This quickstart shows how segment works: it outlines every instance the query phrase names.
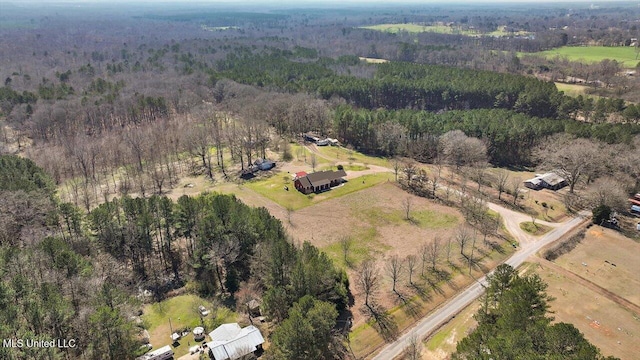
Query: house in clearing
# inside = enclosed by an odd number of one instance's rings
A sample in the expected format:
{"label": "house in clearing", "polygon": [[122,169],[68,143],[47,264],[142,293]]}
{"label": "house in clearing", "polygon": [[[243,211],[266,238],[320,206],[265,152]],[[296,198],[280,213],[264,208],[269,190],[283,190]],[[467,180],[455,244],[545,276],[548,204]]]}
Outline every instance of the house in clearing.
{"label": "house in clearing", "polygon": [[543,174],[536,174],[536,177],[525,181],[524,184],[526,187],[535,190],[540,190],[544,188],[552,190],[557,190],[567,186],[566,180],[555,173],[551,172]]}
{"label": "house in clearing", "polygon": [[241,329],[238,323],[228,323],[220,326],[210,333],[209,335],[212,340],[206,344],[208,349],[209,357],[215,360],[225,360],[229,359],[233,360],[241,358],[252,353],[260,352],[262,349],[262,345],[265,341],[259,329],[252,325]]}
{"label": "house in clearing", "polygon": [[324,171],[312,173],[305,176],[299,177],[294,182],[296,189],[305,194],[309,194],[313,192],[320,192],[328,190],[332,187],[339,185],[344,181],[342,178],[346,176],[346,172],[343,170],[334,171],[330,170],[328,171]]}

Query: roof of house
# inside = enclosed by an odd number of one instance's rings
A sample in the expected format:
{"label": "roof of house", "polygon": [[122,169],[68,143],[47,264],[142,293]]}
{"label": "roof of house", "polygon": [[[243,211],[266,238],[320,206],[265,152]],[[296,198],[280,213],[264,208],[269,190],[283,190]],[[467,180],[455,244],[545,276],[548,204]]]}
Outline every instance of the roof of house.
{"label": "roof of house", "polygon": [[564,182],[566,180],[555,173],[551,172],[543,174],[539,177],[548,184],[554,186],[554,185],[558,185]]}
{"label": "roof of house", "polygon": [[[259,329],[252,325],[241,329],[231,338],[212,341],[206,344],[217,360],[233,359],[237,359],[256,350],[258,345],[264,344],[264,339]],[[230,325],[236,325],[228,328],[233,328],[234,330],[240,326],[236,323],[232,324],[225,324],[221,326]],[[218,330],[219,328],[212,332],[212,334]]]}
{"label": "roof of house", "polygon": [[537,186],[541,185],[543,181],[544,182],[552,186],[558,185],[565,181],[566,180],[555,173],[551,172],[543,174],[536,174],[536,177],[525,181],[525,183],[531,183]]}
{"label": "roof of house", "polygon": [[296,172],[295,175],[296,178],[300,178],[306,176],[307,174],[306,172],[302,171],[298,172]]}
{"label": "roof of house", "polygon": [[209,334],[210,338],[214,341],[227,341],[232,339],[236,337],[240,333],[241,329],[238,323],[228,323],[221,325],[210,333]]}
{"label": "roof of house", "polygon": [[341,178],[346,176],[346,172],[344,170],[340,170],[336,171],[329,170],[327,171],[323,171],[312,173],[302,177],[298,178],[298,179],[303,187],[320,186],[326,185],[333,181]]}

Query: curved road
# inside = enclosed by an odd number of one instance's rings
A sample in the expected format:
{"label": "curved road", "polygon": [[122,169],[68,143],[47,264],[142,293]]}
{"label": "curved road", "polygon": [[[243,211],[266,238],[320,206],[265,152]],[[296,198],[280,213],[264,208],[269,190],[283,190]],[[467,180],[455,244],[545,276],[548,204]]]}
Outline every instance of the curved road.
{"label": "curved road", "polygon": [[[483,293],[486,282],[486,276],[484,276],[419,322],[394,342],[385,346],[373,359],[378,360],[389,360],[398,357],[409,344],[413,336],[423,339],[437,329],[440,325],[460,312]],[[520,241],[521,246],[505,263],[515,268],[522,264],[528,257],[534,254],[544,246],[557,240],[587,219],[588,213],[584,212],[577,217],[557,225],[557,227],[541,238],[534,240],[520,231],[511,233]],[[509,222],[507,219],[507,214],[517,218],[515,214],[523,215],[493,204],[489,203],[490,208],[501,213],[508,228]],[[516,213],[511,214],[506,212]]]}

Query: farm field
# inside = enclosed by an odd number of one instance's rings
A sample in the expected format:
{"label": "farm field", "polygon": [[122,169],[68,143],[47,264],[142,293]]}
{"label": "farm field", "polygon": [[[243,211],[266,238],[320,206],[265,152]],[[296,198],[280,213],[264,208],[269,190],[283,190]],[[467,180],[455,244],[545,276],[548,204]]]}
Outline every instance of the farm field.
{"label": "farm field", "polygon": [[602,354],[607,356],[612,355],[624,360],[635,360],[640,352],[640,343],[636,340],[640,334],[640,319],[639,315],[628,310],[596,292],[574,281],[563,274],[543,265],[534,264],[530,270],[535,271],[548,285],[547,293],[556,299],[550,303],[550,310],[554,312],[555,321],[571,323],[583,333],[587,339],[601,350]]}
{"label": "farm field", "polygon": [[[615,47],[593,46],[576,47],[572,46],[567,46],[532,54],[535,55],[539,55],[551,59],[557,57],[565,57],[572,61],[587,63],[596,63],[606,59],[615,60],[621,63],[628,68],[635,67],[640,60],[640,57],[636,58],[636,51],[634,47]],[[532,55],[528,53],[519,53],[522,55]]]}
{"label": "farm field", "polygon": [[556,259],[555,263],[572,272],[626,299],[636,305],[640,306],[640,255],[640,244],[610,229],[597,226],[593,226],[586,233],[585,239],[571,252]]}

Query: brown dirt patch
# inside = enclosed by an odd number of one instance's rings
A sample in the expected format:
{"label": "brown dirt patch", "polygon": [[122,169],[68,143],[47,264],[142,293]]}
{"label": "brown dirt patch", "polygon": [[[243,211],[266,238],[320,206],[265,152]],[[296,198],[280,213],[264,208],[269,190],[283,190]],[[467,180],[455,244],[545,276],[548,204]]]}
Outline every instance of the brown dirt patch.
{"label": "brown dirt patch", "polygon": [[637,359],[637,355],[640,351],[640,343],[636,340],[640,333],[640,320],[639,315],[626,310],[614,302],[586,287],[574,281],[568,277],[555,271],[551,267],[539,266],[535,270],[548,285],[547,293],[557,299],[550,303],[551,309],[554,313],[555,321],[571,323],[583,333],[588,340],[601,349],[603,355],[612,355],[624,360],[630,360]]}
{"label": "brown dirt patch", "polygon": [[587,232],[585,239],[573,250],[557,259],[556,263],[566,269],[629,301],[635,305],[640,306],[640,255],[640,244],[612,230],[593,225]]}

